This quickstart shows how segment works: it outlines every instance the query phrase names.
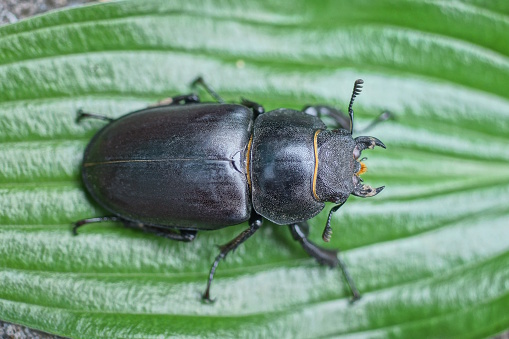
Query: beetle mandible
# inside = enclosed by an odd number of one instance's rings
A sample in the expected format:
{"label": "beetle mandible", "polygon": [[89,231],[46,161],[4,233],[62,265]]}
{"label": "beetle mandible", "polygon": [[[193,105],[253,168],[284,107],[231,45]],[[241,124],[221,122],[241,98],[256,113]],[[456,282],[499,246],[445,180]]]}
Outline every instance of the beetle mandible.
{"label": "beetle mandible", "polygon": [[[365,136],[353,137],[353,102],[362,89],[362,79],[355,81],[348,109],[349,117],[338,110],[328,106],[307,106],[301,111],[282,108],[267,112],[257,103],[243,99],[241,104],[228,104],[199,77],[192,84],[204,87],[218,103],[202,103],[196,94],[175,96],[148,108],[133,112],[116,119],[79,110],[77,119],[96,118],[110,122],[95,135],[86,148],[81,169],[84,184],[90,194],[111,216],[80,220],[74,224],[73,232],[77,234],[78,227],[92,222],[119,221],[126,226],[175,240],[189,242],[195,239],[198,230],[215,230],[249,221],[249,227],[232,240],[220,247],[220,253],[212,264],[203,300],[210,301],[210,287],[218,264],[224,257],[255,233],[261,226],[264,218],[277,224],[289,226],[293,238],[301,244],[304,250],[321,264],[333,267],[340,266],[355,300],[361,296],[345,265],[335,250],[322,248],[309,240],[307,220],[318,214],[325,206],[325,202],[333,202],[323,233],[323,241],[329,241],[332,231],[330,224],[332,215],[345,203],[350,194],[362,197],[373,197],[385,187],[373,188],[363,183],[359,176],[367,170],[360,156],[363,150],[386,146],[377,138]],[[319,117],[328,116],[339,125],[337,129],[329,130]],[[383,113],[377,121],[388,119],[388,113]]]}

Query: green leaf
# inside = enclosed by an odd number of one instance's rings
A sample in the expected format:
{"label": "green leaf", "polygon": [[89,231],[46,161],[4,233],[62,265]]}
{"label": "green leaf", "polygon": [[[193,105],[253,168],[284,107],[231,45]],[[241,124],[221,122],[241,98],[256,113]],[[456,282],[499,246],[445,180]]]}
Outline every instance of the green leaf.
{"label": "green leaf", "polygon": [[[490,336],[509,327],[509,147],[509,8],[504,2],[397,0],[329,1],[160,1],[114,2],[52,13],[0,28],[0,319],[61,335],[82,338],[148,338],[178,336],[241,337],[450,337],[473,338]],[[388,149],[369,152],[367,183],[387,186],[379,196],[365,200],[352,197],[334,217],[331,248],[339,248],[364,298],[354,305],[348,304],[349,292],[339,271],[317,266],[290,237],[287,228],[268,223],[220,265],[211,292],[218,299],[213,306],[199,302],[217,244],[226,243],[247,225],[200,233],[193,244],[172,242],[108,223],[88,226],[75,238],[70,231],[72,221],[107,213],[87,196],[78,176],[82,152],[103,121],[74,122],[77,108],[117,117],[172,95],[189,92],[188,84],[200,74],[227,100],[238,101],[241,96],[263,103],[267,109],[285,107],[298,109],[309,103],[325,103],[346,108],[355,78],[365,79],[364,91],[356,102],[357,127],[364,125],[386,108],[398,117],[379,126],[371,133],[384,141]],[[328,209],[311,221],[313,241],[319,242]]]}

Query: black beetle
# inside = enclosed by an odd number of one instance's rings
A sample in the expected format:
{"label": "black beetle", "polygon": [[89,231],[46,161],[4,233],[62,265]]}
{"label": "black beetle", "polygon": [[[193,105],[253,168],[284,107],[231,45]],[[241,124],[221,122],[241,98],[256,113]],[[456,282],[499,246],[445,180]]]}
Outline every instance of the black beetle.
{"label": "black beetle", "polygon": [[[203,299],[210,302],[210,287],[218,262],[258,230],[264,218],[281,225],[288,225],[294,239],[300,242],[305,251],[321,264],[341,267],[355,300],[361,296],[336,251],[319,247],[307,238],[308,228],[306,221],[319,213],[328,201],[337,204],[331,209],[323,234],[323,240],[329,241],[331,234],[330,222],[333,213],[339,209],[351,194],[362,197],[370,197],[379,193],[384,187],[374,188],[363,184],[359,176],[365,171],[365,165],[359,159],[363,149],[386,146],[377,138],[362,136],[352,139],[354,98],[361,92],[363,80],[356,80],[348,109],[349,118],[336,109],[326,106],[308,106],[302,111],[281,108],[266,113],[261,105],[244,99],[241,104],[227,104],[199,77],[193,84],[201,84],[219,103],[202,103],[196,94],[176,96],[151,107],[130,113],[117,119],[79,111],[78,120],[88,117],[106,120],[110,122],[95,135],[85,150],[82,166],[82,178],[86,188],[94,199],[114,216],[86,219],[76,222],[72,231],[85,224],[104,221],[119,221],[128,226],[171,239],[190,242],[195,238],[197,231],[217,229],[249,221],[249,228],[220,248],[220,252],[212,265]],[[334,119],[340,128],[329,130],[319,117],[324,115]]]}

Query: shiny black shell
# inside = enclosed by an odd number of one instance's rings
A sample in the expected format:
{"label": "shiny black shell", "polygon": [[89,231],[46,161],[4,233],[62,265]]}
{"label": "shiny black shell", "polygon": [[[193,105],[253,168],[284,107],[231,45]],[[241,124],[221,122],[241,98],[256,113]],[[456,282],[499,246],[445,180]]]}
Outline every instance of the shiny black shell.
{"label": "shiny black shell", "polygon": [[227,104],[193,104],[178,106],[162,106],[140,110],[121,117],[107,125],[95,135],[86,149],[82,167],[82,175],[85,186],[96,201],[103,207],[121,218],[143,224],[193,230],[210,230],[241,223],[249,219],[252,207],[246,174],[247,150],[253,127],[253,111],[241,105]]}
{"label": "shiny black shell", "polygon": [[279,109],[261,115],[255,120],[251,157],[252,198],[254,210],[266,218],[278,224],[291,224],[309,219],[316,215],[324,208],[325,204],[315,199],[312,192],[313,176],[316,162],[313,143],[314,135],[317,130],[325,130],[327,126],[318,118],[299,111],[287,109]]}

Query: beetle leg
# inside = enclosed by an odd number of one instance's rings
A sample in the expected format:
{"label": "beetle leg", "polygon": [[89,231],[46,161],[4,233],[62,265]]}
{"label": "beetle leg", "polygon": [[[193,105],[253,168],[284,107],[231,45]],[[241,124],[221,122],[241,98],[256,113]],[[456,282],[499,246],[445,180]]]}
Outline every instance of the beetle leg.
{"label": "beetle leg", "polygon": [[107,121],[112,122],[114,119],[106,116],[97,114],[89,113],[85,112],[80,108],[79,110],[78,108],[77,114],[76,121],[79,122],[83,119],[88,118],[92,118]]}
{"label": "beetle leg", "polygon": [[152,226],[146,225],[139,223],[128,221],[123,220],[125,226],[129,228],[140,229],[147,233],[173,240],[186,242],[190,242],[194,240],[198,231],[185,230],[181,230],[177,233],[174,229]]}
{"label": "beetle leg", "polygon": [[375,126],[384,121],[394,119],[394,115],[388,111],[383,111],[379,116],[375,118],[365,127],[359,130],[354,131],[358,134],[366,132],[374,128]]}
{"label": "beetle leg", "polygon": [[242,98],[241,103],[243,105],[247,107],[252,109],[254,114],[254,119],[255,119],[261,114],[265,113],[265,110],[263,106],[255,102]]}
{"label": "beetle leg", "polygon": [[193,93],[191,94],[180,95],[172,97],[171,97],[161,100],[156,103],[152,105],[149,105],[149,107],[170,106],[179,105],[183,105],[195,103],[199,103],[200,99],[198,95],[197,95]]}
{"label": "beetle leg", "polygon": [[319,246],[308,240],[307,236],[304,232],[307,227],[307,223],[302,223],[289,225],[290,231],[294,239],[300,243],[305,251],[311,256],[317,260],[320,264],[328,266],[332,268],[337,266],[339,261],[337,255],[338,252],[335,250],[326,249]]}
{"label": "beetle leg", "polygon": [[[320,105],[314,105],[312,106],[307,106],[303,108],[302,112],[319,118],[323,117],[327,117],[333,120],[336,124],[334,128],[340,127],[344,129],[349,130],[350,126],[350,120],[348,116],[342,111],[330,106]],[[363,133],[372,129],[381,122],[395,118],[389,111],[383,111],[379,116],[375,118],[365,127],[359,130],[354,130],[355,134]]]}
{"label": "beetle leg", "polygon": [[141,229],[148,233],[163,237],[170,239],[179,241],[190,242],[194,240],[196,236],[197,231],[182,230],[178,233],[171,229],[167,228],[158,227],[152,226],[147,226],[143,224],[125,220],[119,217],[113,216],[109,216],[105,217],[100,217],[84,219],[79,221],[75,223],[72,230],[74,235],[77,235],[77,229],[82,226],[87,224],[94,223],[111,221],[112,222],[123,222],[126,227],[131,228],[137,229]]}
{"label": "beetle leg", "polygon": [[335,122],[336,126],[333,127],[340,127],[349,130],[350,126],[350,120],[348,116],[342,111],[330,106],[320,105],[314,105],[312,106],[307,106],[303,108],[302,112],[320,118],[320,119],[325,116],[331,119]]}
{"label": "beetle leg", "polygon": [[241,233],[231,241],[221,246],[220,247],[220,254],[216,258],[210,269],[209,277],[206,289],[202,296],[203,301],[210,303],[215,301],[210,299],[210,289],[213,278],[217,267],[220,261],[225,258],[227,254],[231,251],[233,251],[241,244],[256,232],[261,226],[263,222],[263,218],[259,215],[257,213],[253,212],[249,220],[249,228]]}
{"label": "beetle leg", "polygon": [[350,275],[346,265],[338,255],[338,251],[323,248],[315,244],[309,240],[303,230],[303,227],[307,227],[307,223],[303,222],[302,223],[289,225],[290,230],[294,239],[299,241],[305,251],[311,256],[317,260],[320,264],[332,267],[340,266],[344,276],[350,288],[353,297],[352,302],[360,299],[361,295],[356,287],[355,283]]}
{"label": "beetle leg", "polygon": [[225,103],[225,100],[207,84],[201,76],[198,76],[191,84],[191,88],[195,89],[198,85],[202,86],[207,92],[208,94],[214,98],[217,102],[221,103]]}
{"label": "beetle leg", "polygon": [[77,235],[77,229],[82,226],[87,224],[94,223],[111,221],[114,222],[118,221],[122,221],[122,219],[118,217],[114,216],[108,216],[104,217],[99,217],[84,219],[80,220],[75,223],[74,224],[72,231],[74,235]]}

